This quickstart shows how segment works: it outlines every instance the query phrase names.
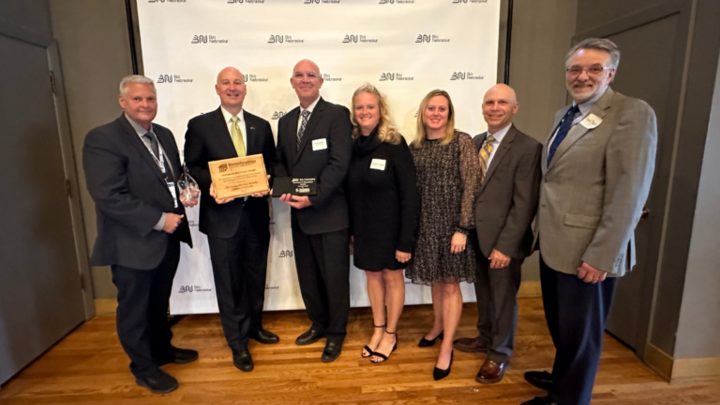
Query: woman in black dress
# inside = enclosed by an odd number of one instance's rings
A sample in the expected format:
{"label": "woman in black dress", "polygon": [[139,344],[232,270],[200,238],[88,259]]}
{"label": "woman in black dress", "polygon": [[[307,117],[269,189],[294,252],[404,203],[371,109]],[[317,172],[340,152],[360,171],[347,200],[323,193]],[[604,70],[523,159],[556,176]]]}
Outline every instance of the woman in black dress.
{"label": "woman in black dress", "polygon": [[397,346],[397,324],[405,301],[405,287],[403,271],[411,257],[417,223],[418,198],[413,160],[406,142],[402,136],[392,125],[385,99],[373,85],[366,84],[355,91],[352,101],[353,145],[353,155],[346,180],[351,218],[351,241],[353,245],[355,266],[365,271],[369,298],[371,304],[375,329],[371,341],[363,348],[362,357],[370,357],[373,363],[383,363]]}
{"label": "woman in black dress", "polygon": [[432,346],[438,338],[442,339],[441,349],[433,374],[436,381],[445,377],[450,373],[453,355],[452,348],[453,337],[459,322],[463,303],[459,282],[475,282],[476,251],[474,233],[474,199],[480,169],[473,142],[469,135],[454,129],[454,109],[447,91],[435,90],[427,95],[420,104],[417,122],[417,135],[411,146],[411,150],[416,168],[417,186],[420,197],[419,232],[413,258],[405,274],[416,284],[431,285],[434,314],[434,325],[418,344],[422,347]]}

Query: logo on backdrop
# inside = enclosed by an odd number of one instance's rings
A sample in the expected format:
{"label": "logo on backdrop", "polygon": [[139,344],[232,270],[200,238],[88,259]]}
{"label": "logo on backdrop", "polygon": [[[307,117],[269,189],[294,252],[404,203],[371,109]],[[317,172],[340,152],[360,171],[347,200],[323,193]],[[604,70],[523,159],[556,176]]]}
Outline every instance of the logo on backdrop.
{"label": "logo on backdrop", "polygon": [[303,0],[303,4],[338,4],[342,1],[340,0]]}
{"label": "logo on backdrop", "polygon": [[386,4],[412,4],[416,1],[414,0],[379,0],[379,3],[377,3],[382,5]]}
{"label": "logo on backdrop", "polygon": [[275,111],[273,114],[271,119],[274,120],[278,120],[283,117],[286,113],[285,111]]}
{"label": "logo on backdrop", "polygon": [[192,83],[194,79],[183,78],[179,75],[167,74],[160,74],[158,80],[157,78],[156,83],[160,84],[163,83]]}
{"label": "logo on backdrop", "polygon": [[409,76],[405,76],[401,73],[381,73],[379,80],[380,81],[410,81],[414,80],[414,77]]}
{"label": "logo on backdrop", "polygon": [[227,4],[238,4],[249,3],[247,4],[256,3],[263,3],[266,1],[264,0],[227,0]]}
{"label": "logo on backdrop", "polygon": [[294,251],[292,250],[282,250],[279,255],[278,257],[283,258],[289,258],[293,257],[294,253]]}
{"label": "logo on backdrop", "polygon": [[342,77],[333,76],[329,74],[323,72],[322,77],[325,82],[337,82],[342,81]]}
{"label": "logo on backdrop", "polygon": [[259,77],[253,74],[244,74],[244,80],[246,83],[249,82],[268,82],[270,78]]}
{"label": "logo on backdrop", "polygon": [[230,42],[226,39],[220,39],[213,35],[193,35],[191,42],[191,44],[196,44],[219,43],[227,43]]}
{"label": "logo on backdrop", "polygon": [[294,38],[290,35],[270,35],[270,36],[267,42],[269,44],[293,43],[304,43],[304,39],[300,39]]}
{"label": "logo on backdrop", "polygon": [[379,39],[371,39],[364,35],[355,35],[349,34],[351,35],[345,35],[342,41],[342,43],[377,43]]}
{"label": "logo on backdrop", "polygon": [[485,76],[476,75],[471,72],[452,72],[452,74],[450,80],[483,80]]}
{"label": "logo on backdrop", "polygon": [[453,4],[457,4],[474,3],[487,3],[487,0],[453,0]]}
{"label": "logo on backdrop", "polygon": [[427,43],[450,42],[450,38],[442,38],[438,35],[419,34],[415,39],[415,43]]}
{"label": "logo on backdrop", "polygon": [[186,0],[148,0],[148,3],[166,3],[164,2],[171,3],[186,3]]}

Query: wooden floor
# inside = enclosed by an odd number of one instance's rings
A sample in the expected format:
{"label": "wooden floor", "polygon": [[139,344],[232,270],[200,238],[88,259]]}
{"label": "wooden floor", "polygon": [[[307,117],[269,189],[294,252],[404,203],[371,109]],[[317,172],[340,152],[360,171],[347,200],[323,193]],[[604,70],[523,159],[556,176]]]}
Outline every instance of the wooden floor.
{"label": "wooden floor", "polygon": [[[250,348],[255,361],[255,371],[244,374],[233,367],[230,350],[225,343],[218,315],[187,316],[173,328],[175,346],[198,349],[200,360],[186,365],[168,365],[163,368],[180,380],[180,388],[171,394],[158,396],[136,385],[128,369],[129,360],[121,349],[115,333],[115,319],[111,316],[99,317],[84,324],[5,385],[0,393],[0,405],[19,404],[288,404],[518,404],[543,392],[526,383],[522,376],[525,371],[550,368],[554,350],[544,320],[541,299],[520,299],[520,317],[513,363],[503,381],[490,387],[475,383],[474,376],[482,361],[479,355],[456,352],[451,375],[440,382],[433,381],[431,373],[440,346],[422,349],[415,345],[432,324],[431,306],[414,306],[405,308],[399,329],[399,348],[384,365],[375,365],[360,357],[361,347],[368,341],[373,329],[369,309],[352,309],[348,335],[341,358],[330,364],[320,363],[320,356],[324,341],[305,347],[294,346],[294,338],[309,326],[303,311],[267,313],[265,327],[281,336],[280,344],[264,346],[252,341]],[[611,337],[607,337],[593,397],[593,404],[633,405],[641,404],[720,404],[720,379],[698,379],[669,384],[656,375],[636,358],[633,353]],[[466,305],[461,324],[460,336],[473,336],[476,313],[473,305]]]}

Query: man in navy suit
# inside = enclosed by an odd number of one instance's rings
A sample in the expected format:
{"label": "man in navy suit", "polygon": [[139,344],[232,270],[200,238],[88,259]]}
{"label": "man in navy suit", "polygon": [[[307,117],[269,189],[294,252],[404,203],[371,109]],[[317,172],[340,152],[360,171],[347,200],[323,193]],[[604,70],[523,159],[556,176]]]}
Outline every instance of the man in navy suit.
{"label": "man in navy suit", "polygon": [[319,94],[323,81],[318,67],[313,61],[303,60],[295,65],[290,82],[298,97],[300,105],[289,112],[280,119],[278,126],[277,162],[273,173],[276,177],[317,178],[317,193],[313,196],[282,195],[280,199],[292,207],[292,230],[296,265],[301,292],[312,326],[295,340],[297,345],[309,345],[327,336],[321,360],[330,363],[339,357],[346,332],[349,310],[349,217],[343,182],[348,170],[352,151],[351,127],[348,108],[327,102]]}
{"label": "man in navy suit", "polygon": [[172,334],[167,318],[168,308],[173,279],[179,262],[181,241],[192,245],[183,205],[194,206],[198,201],[179,202],[177,180],[181,173],[180,159],[174,137],[170,130],[152,122],[157,113],[157,98],[153,81],[147,77],[134,75],[123,78],[120,84],[119,102],[124,111],[123,115],[111,123],[93,129],[86,136],[83,149],[83,162],[88,190],[95,203],[98,232],[92,257],[92,265],[111,265],[112,279],[118,290],[117,325],[118,336],[123,348],[131,360],[130,368],[136,379],[136,383],[149,389],[154,393],[166,393],[175,390],[178,384],[176,379],[160,370],[160,366],[170,363],[182,364],[196,360],[199,354],[194,350],[176,348],[171,345]]}
{"label": "man in navy suit", "polygon": [[275,157],[275,146],[270,126],[267,121],[244,110],[243,104],[247,91],[243,75],[237,68],[227,67],[218,74],[215,89],[221,101],[220,107],[212,112],[195,117],[189,121],[185,139],[185,159],[188,167],[200,186],[202,193],[200,209],[200,231],[207,235],[214,275],[221,321],[227,342],[233,352],[233,364],[242,371],[250,371],[255,367],[248,348],[248,340],[252,338],[263,344],[273,344],[280,341],[277,335],[264,329],[262,323],[268,251],[270,238],[269,223],[269,203],[267,193],[259,193],[249,197],[234,198],[218,198],[214,191],[207,162],[252,155],[262,154],[268,174]]}

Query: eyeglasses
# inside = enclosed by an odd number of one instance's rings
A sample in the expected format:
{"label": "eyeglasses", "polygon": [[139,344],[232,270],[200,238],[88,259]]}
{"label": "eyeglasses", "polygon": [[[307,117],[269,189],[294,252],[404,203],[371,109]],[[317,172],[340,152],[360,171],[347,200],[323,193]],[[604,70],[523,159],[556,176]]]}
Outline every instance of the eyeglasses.
{"label": "eyeglasses", "polygon": [[602,74],[606,70],[615,69],[611,67],[607,67],[597,64],[586,68],[579,66],[573,66],[566,68],[566,72],[568,76],[572,77],[576,77],[582,74],[583,71],[586,71],[588,75],[598,76]]}

